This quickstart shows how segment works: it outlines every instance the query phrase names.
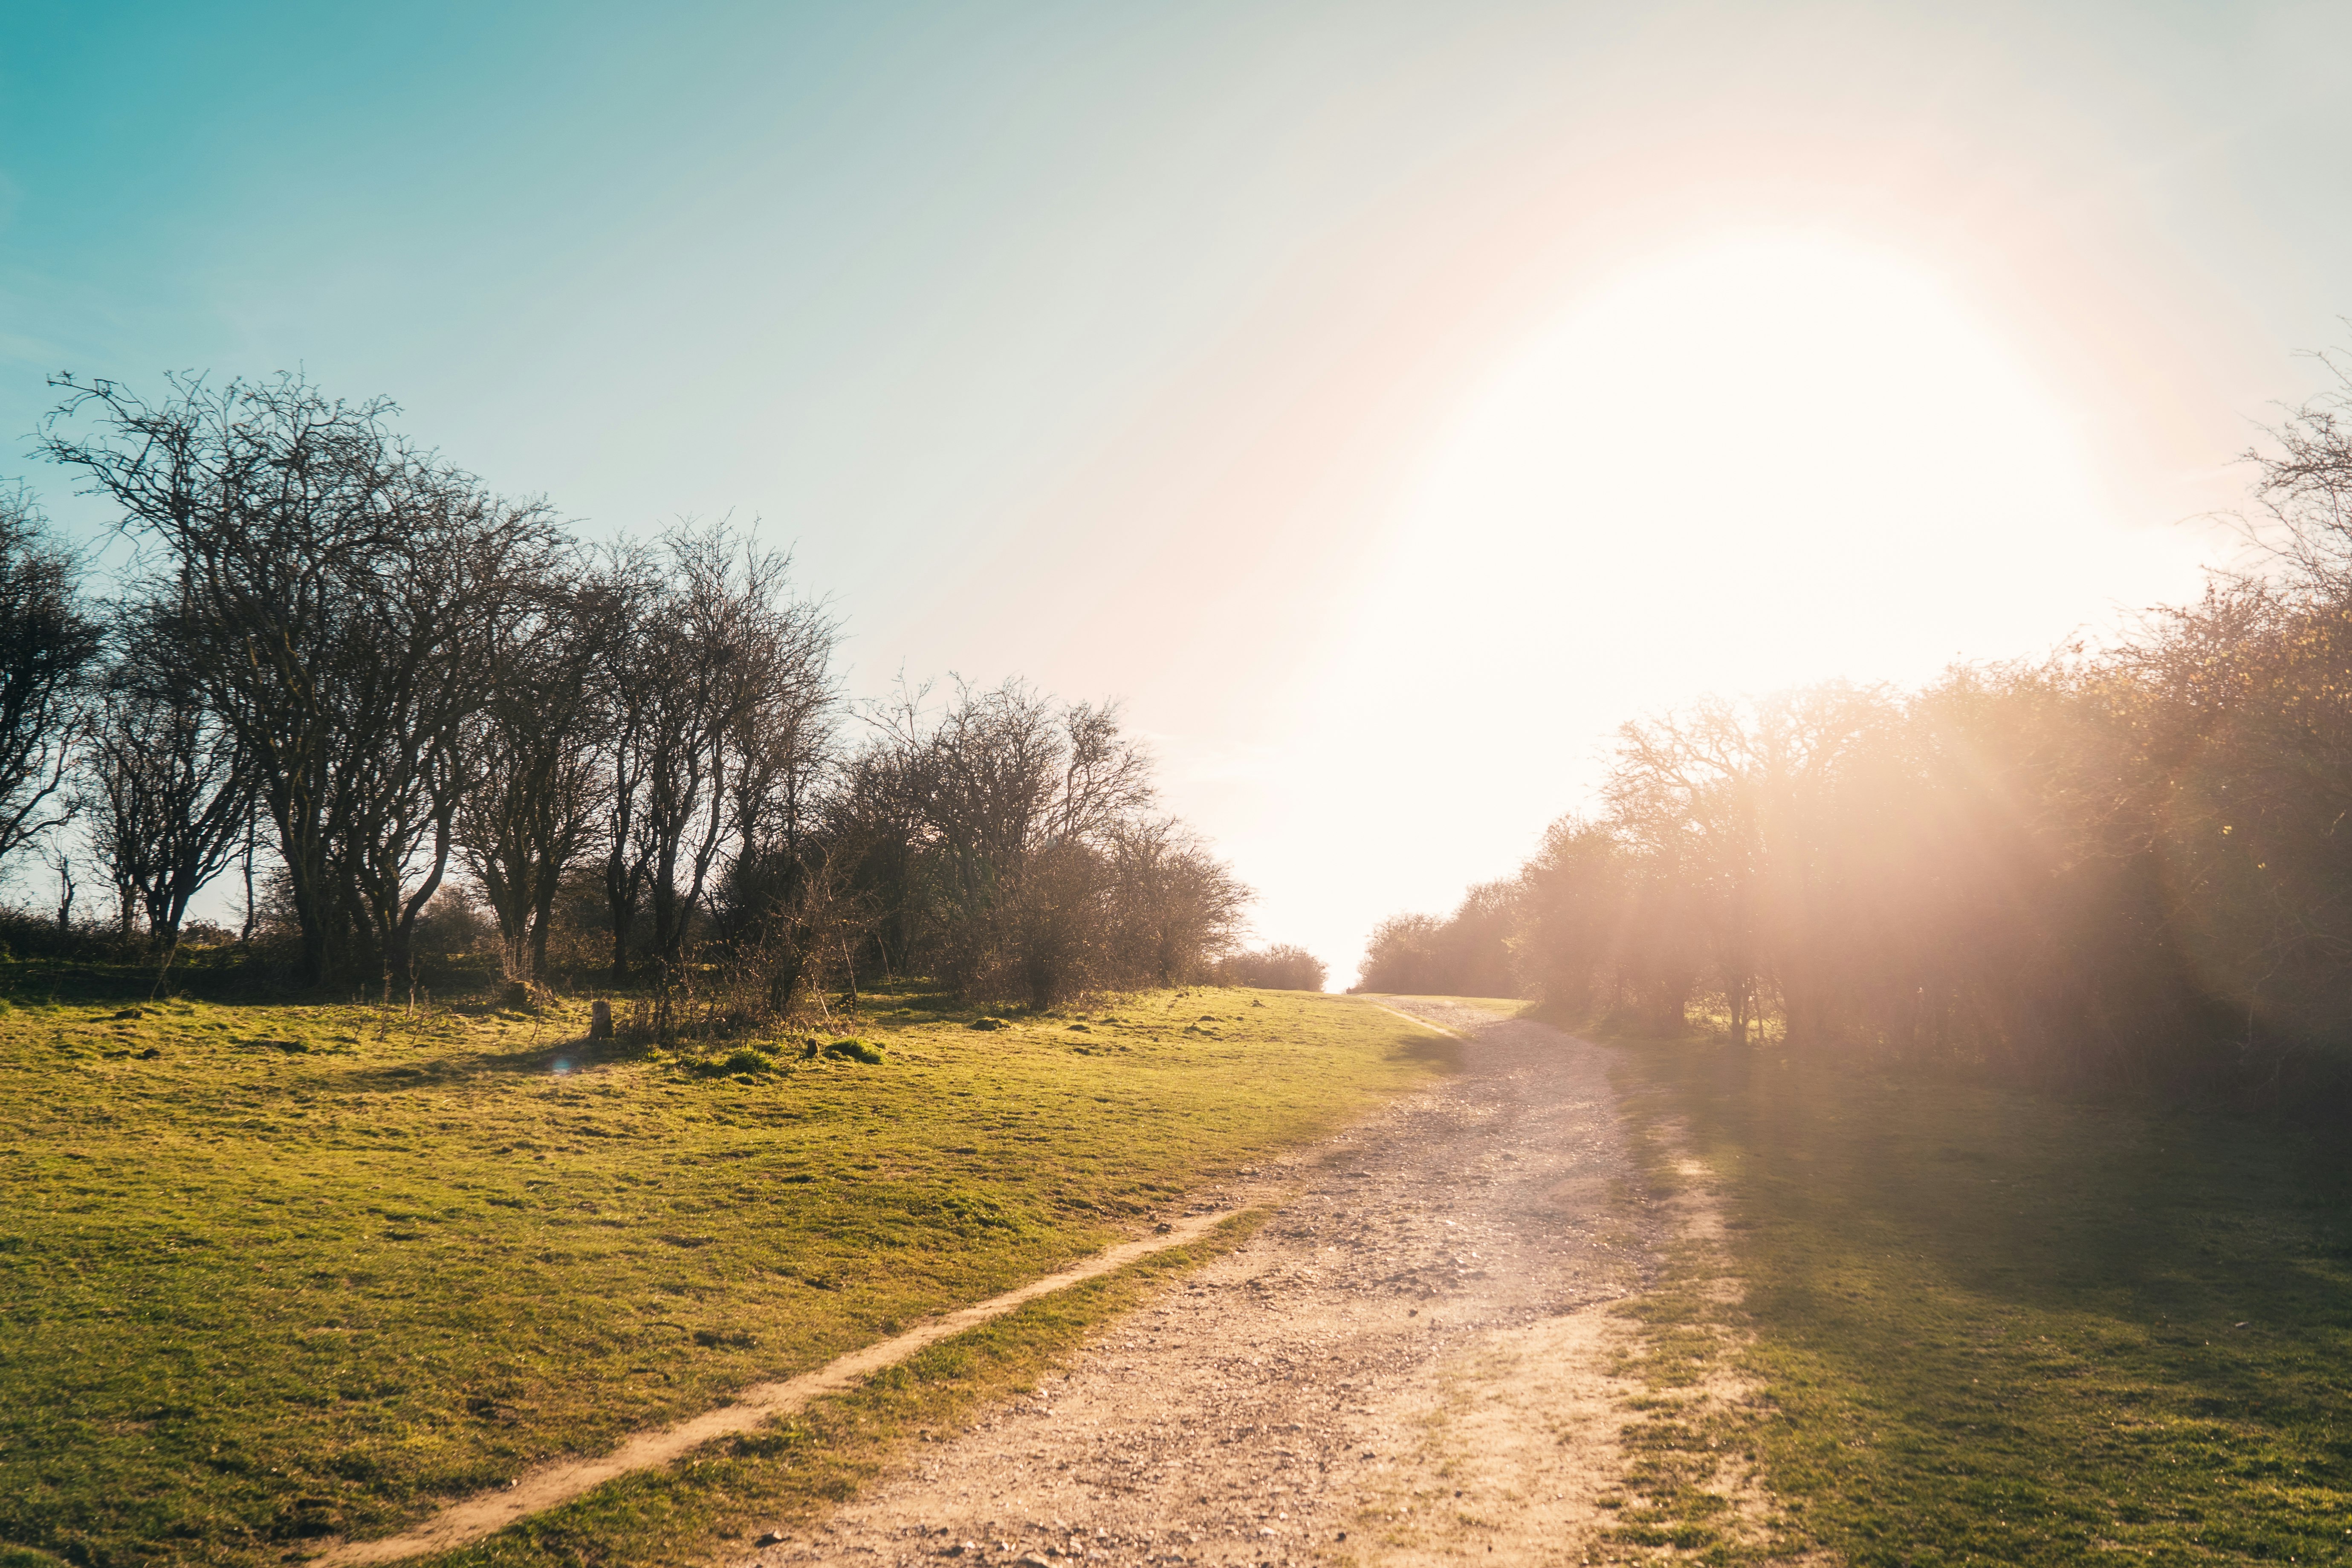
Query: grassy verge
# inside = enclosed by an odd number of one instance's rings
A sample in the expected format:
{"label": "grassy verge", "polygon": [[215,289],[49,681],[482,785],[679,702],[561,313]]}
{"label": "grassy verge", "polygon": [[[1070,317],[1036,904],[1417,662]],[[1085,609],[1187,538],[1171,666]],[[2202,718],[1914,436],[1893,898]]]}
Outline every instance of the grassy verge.
{"label": "grassy verge", "polygon": [[[1346,1121],[1444,1065],[1429,1035],[1363,1004],[1284,993],[1162,994],[986,1030],[920,996],[879,999],[856,1028],[884,1060],[834,1056],[698,1060],[583,1048],[583,1015],[166,1002],[126,1018],[122,1001],[59,1001],[27,971],[0,1016],[0,1541],[92,1565],[276,1561],[320,1534],[378,1534],[553,1454],[600,1450],[631,1429],[694,1412],[748,1382],[801,1372],[936,1310],[986,1297],[1121,1237],[1201,1184]],[[669,1504],[671,1540],[717,1527],[707,1502]]]}
{"label": "grassy verge", "polygon": [[[2003,1091],[1968,1082],[1896,1079],[1775,1049],[1629,1041],[1622,1078],[1669,1189],[1668,1138],[1704,1163],[1727,1198],[1729,1258],[1747,1286],[1744,1301],[1709,1292],[1706,1247],[1670,1255],[1659,1289],[1638,1306],[1651,1348],[1637,1366],[1654,1401],[1626,1432],[1636,1468],[1622,1541],[1731,1561],[1825,1549],[1853,1564],[2326,1563],[2352,1562],[2352,1191],[2340,1153],[2272,1129]],[[1743,1531],[1723,1519],[1723,1475],[1754,1455],[1782,1506]],[[1695,1398],[1708,1381],[1743,1383],[1760,1398]]]}

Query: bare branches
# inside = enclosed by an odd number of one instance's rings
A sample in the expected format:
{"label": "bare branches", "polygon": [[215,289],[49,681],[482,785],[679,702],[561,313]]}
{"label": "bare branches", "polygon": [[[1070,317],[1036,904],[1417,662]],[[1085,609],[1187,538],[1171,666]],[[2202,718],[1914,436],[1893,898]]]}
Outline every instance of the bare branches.
{"label": "bare branches", "polygon": [[238,858],[254,807],[254,779],[248,758],[236,734],[196,700],[184,683],[152,679],[158,671],[133,654],[116,667],[105,687],[85,764],[93,818],[92,843],[110,869],[126,937],[140,920],[159,952],[175,946],[190,902],[201,889]]}
{"label": "bare branches", "polygon": [[2250,542],[2281,566],[2287,588],[2342,605],[2352,598],[2352,374],[2334,357],[2320,355],[2338,383],[2335,390],[2290,411],[2282,424],[2267,431],[2275,449],[2248,449],[2241,459],[2259,466],[2254,495],[2264,517],[2246,529]]}
{"label": "bare branches", "polygon": [[868,879],[887,889],[877,926],[905,952],[928,952],[943,975],[972,995],[1021,997],[1037,1005],[1102,985],[1175,983],[1198,977],[1233,944],[1248,891],[1180,824],[1150,815],[1154,795],[1148,755],[1121,734],[1115,707],[1056,703],[1016,679],[986,689],[958,682],[953,698],[937,715],[926,713],[919,688],[877,716],[878,742],[851,765],[848,799],[869,829],[860,854]]}
{"label": "bare branches", "polygon": [[541,503],[510,503],[485,495],[470,478],[388,429],[389,403],[342,404],[294,377],[213,387],[197,378],[174,377],[167,400],[152,405],[110,383],[59,382],[68,394],[45,426],[44,449],[120,507],[125,531],[159,552],[146,589],[201,701],[230,729],[252,766],[286,866],[302,935],[301,978],[315,984],[339,955],[373,970],[388,991],[408,978],[408,937],[446,870],[463,779],[463,726],[488,700],[495,631],[560,551],[552,520]]}
{"label": "bare branches", "polygon": [[[176,926],[194,889],[254,846],[253,812],[265,816],[300,942],[299,983],[362,974],[393,992],[414,978],[415,933],[455,862],[495,915],[509,979],[542,983],[560,910],[581,903],[583,874],[598,873],[614,982],[648,969],[663,1008],[713,958],[772,1012],[863,970],[935,964],[969,987],[1049,999],[1113,976],[1192,977],[1228,945],[1244,889],[1180,826],[1150,816],[1150,765],[1108,706],[1053,704],[1017,683],[958,696],[936,719],[915,693],[879,743],[852,756],[841,747],[831,613],[792,590],[789,558],[726,526],[681,524],[651,542],[583,552],[541,502],[507,500],[394,429],[391,403],[337,401],[299,377],[220,384],[176,375],[153,403],[111,383],[62,379],[43,449],[114,506],[141,559],[137,648],[126,647],[89,771],[120,893],[158,934]],[[0,788],[6,785],[7,711],[0,700]]]}
{"label": "bare branches", "polygon": [[561,560],[536,580],[524,583],[506,617],[491,624],[486,642],[489,694],[465,723],[459,751],[466,773],[453,829],[460,858],[478,881],[498,921],[509,980],[542,983],[554,907],[566,870],[593,847],[608,783],[596,760],[611,725],[601,672],[614,654],[625,627],[625,606],[610,584]]}
{"label": "bare branches", "polygon": [[[778,837],[789,847],[810,827],[814,782],[829,748],[824,722],[835,701],[830,659],[835,631],[822,607],[789,595],[789,557],[759,551],[721,526],[677,529],[664,539],[658,557],[639,557],[626,578],[636,599],[631,624],[609,661],[614,676],[609,868],[616,932],[625,925],[641,889],[651,907],[653,955],[666,971],[680,963],[688,931],[726,853],[743,865],[772,854]],[[616,946],[616,975],[626,963],[625,952]]]}
{"label": "bare branches", "polygon": [[86,718],[86,679],[100,650],[100,629],[81,606],[77,560],[49,538],[45,521],[25,489],[0,489],[0,861],[63,824],[69,813],[64,785]]}

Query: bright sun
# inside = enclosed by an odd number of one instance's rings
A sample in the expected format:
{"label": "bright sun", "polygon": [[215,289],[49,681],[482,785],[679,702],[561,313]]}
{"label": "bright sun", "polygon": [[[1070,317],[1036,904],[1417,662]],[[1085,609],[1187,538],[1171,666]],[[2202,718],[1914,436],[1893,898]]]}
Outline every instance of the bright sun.
{"label": "bright sun", "polygon": [[1865,247],[1811,237],[1739,237],[1664,260],[1585,298],[1512,351],[1433,437],[1417,481],[1399,497],[1387,537],[1356,542],[1377,558],[1348,635],[1333,638],[1305,697],[1305,719],[1269,763],[1315,812],[1275,811],[1252,852],[1297,882],[1368,908],[1454,897],[1466,866],[1499,873],[1523,858],[1545,820],[1588,799],[1619,723],[1711,693],[1759,692],[1826,678],[1921,682],[1951,661],[2033,655],[2128,606],[2194,595],[2197,536],[2117,520],[2065,401],[1932,272]]}
{"label": "bright sun", "polygon": [[1710,693],[1755,693],[1822,679],[1922,683],[1953,660],[2036,655],[2124,607],[2193,597],[2200,538],[2153,520],[2119,521],[2066,398],[1936,273],[1875,248],[1809,235],[1750,235],[1664,258],[1583,298],[1510,351],[1436,430],[1383,535],[1344,543],[1371,563],[1348,632],[1317,647],[1298,722],[1262,763],[1285,784],[1258,822],[1227,828],[1271,879],[1310,888],[1332,910],[1449,906],[1466,875],[1507,875],[1552,816],[1591,804],[1617,725]]}
{"label": "bright sun", "polygon": [[2117,527],[2066,405],[1929,272],[1854,244],[1765,235],[1728,241],[1655,265],[1583,301],[1515,353],[1457,415],[1402,506],[1385,578],[1368,606],[1367,629],[1396,626],[1410,605],[1438,612],[1462,635],[1443,662],[1410,661],[1452,689],[1601,682],[1619,717],[1707,690],[1748,690],[1830,677],[1921,679],[1955,657],[2008,657],[2044,647],[2120,601],[2177,589],[2194,542]]}

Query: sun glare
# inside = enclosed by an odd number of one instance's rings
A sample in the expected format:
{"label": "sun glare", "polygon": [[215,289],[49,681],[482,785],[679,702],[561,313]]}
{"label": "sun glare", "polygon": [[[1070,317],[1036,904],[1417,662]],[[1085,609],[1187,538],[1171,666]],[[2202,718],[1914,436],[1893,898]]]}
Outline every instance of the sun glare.
{"label": "sun glare", "polygon": [[[2126,532],[2113,522],[2066,405],[1931,273],[1864,247],[1806,237],[1762,236],[1733,240],[1660,262],[1589,298],[1512,353],[1453,420],[1404,505],[1367,629],[1393,626],[1406,605],[1473,607],[1454,658],[1411,660],[1399,676],[1454,687],[1574,679],[1609,667],[1612,700],[1664,699],[1833,677],[1917,679],[1957,657],[2011,656],[2048,645],[2116,599],[2175,586],[2189,542]],[[1633,660],[1647,678],[1617,679]]]}
{"label": "sun glare", "polygon": [[[2101,488],[2063,388],[2050,385],[1943,279],[1897,256],[1816,236],[1744,237],[1662,259],[1591,293],[1498,358],[1493,373],[1434,429],[1416,480],[1399,498],[1349,630],[1326,647],[1300,726],[1270,765],[1322,805],[1310,833],[1277,807],[1247,843],[1256,859],[1333,897],[1435,907],[1473,874],[1500,875],[1521,860],[1542,825],[1597,784],[1618,725],[1711,694],[1760,693],[1817,680],[1922,682],[1953,661],[2033,656],[2128,607],[2193,595],[2200,541],[2183,530],[2126,526]],[[1438,823],[1444,833],[1400,832],[1399,824]]]}

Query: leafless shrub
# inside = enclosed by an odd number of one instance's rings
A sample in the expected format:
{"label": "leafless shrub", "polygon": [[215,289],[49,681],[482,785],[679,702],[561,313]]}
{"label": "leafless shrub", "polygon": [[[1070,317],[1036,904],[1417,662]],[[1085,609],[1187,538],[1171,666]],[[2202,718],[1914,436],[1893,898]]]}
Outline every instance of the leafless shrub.
{"label": "leafless shrub", "polygon": [[1250,988],[1321,992],[1328,982],[1328,968],[1322,961],[1305,949],[1292,944],[1274,944],[1263,950],[1230,953],[1212,965],[1211,977],[1215,984]]}

